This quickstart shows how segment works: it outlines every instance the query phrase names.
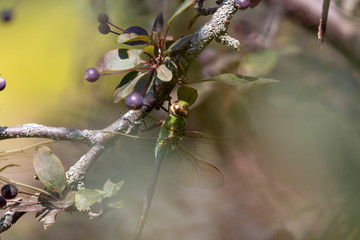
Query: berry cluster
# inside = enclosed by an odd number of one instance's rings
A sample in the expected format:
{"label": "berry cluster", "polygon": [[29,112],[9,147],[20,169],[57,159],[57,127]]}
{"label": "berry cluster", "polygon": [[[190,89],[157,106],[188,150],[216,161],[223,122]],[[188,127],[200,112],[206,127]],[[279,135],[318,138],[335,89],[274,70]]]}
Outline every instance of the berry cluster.
{"label": "berry cluster", "polygon": [[[166,39],[166,34],[162,39],[161,35],[164,25],[162,13],[156,18],[150,38],[147,31],[141,27],[137,26],[132,26],[125,29],[118,27],[110,22],[107,14],[103,13],[98,15],[97,19],[99,23],[98,29],[101,34],[105,34],[112,33],[118,35],[117,43],[131,46],[146,45],[143,49],[136,48],[132,49],[127,48],[111,50],[103,55],[99,60],[96,68],[89,68],[85,71],[84,78],[90,82],[95,82],[103,75],[128,73],[122,79],[120,83],[116,88],[114,94],[114,103],[126,98],[125,103],[130,109],[139,109],[143,104],[143,95],[150,89],[156,77],[163,81],[170,81],[172,78],[172,72],[164,65],[165,57],[165,42],[169,45]],[[110,27],[114,27],[123,33],[112,31]],[[143,66],[138,67],[139,63]]]}

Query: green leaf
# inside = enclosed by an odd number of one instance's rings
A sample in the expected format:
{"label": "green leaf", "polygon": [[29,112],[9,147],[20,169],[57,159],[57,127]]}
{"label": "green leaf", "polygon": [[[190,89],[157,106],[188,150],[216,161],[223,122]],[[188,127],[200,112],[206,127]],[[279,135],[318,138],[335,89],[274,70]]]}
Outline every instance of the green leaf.
{"label": "green leaf", "polygon": [[49,148],[45,146],[40,146],[35,149],[35,152],[33,162],[34,168],[39,179],[48,190],[52,192],[56,192],[60,194],[65,189],[67,180],[65,174],[65,170],[60,160],[57,156],[53,154]]}
{"label": "green leaf", "polygon": [[239,86],[244,87],[251,87],[263,84],[280,82],[278,80],[269,78],[265,78],[248,76],[236,74],[221,74],[219,75],[208,79],[200,80],[199,82],[211,81],[215,81],[220,82],[231,85]]}
{"label": "green leaf", "polygon": [[190,106],[195,102],[198,96],[198,93],[196,89],[190,87],[182,86],[178,89],[177,94],[179,100],[183,100],[188,102]]}
{"label": "green leaf", "polygon": [[168,24],[168,28],[169,28],[177,16],[187,9],[189,7],[196,1],[194,0],[187,0],[183,2],[177,9],[170,19],[169,18]]}
{"label": "green leaf", "polygon": [[120,35],[119,35],[117,39],[117,42],[118,44],[131,42],[136,41],[140,41],[145,42],[142,44],[146,44],[149,40],[149,37],[144,35],[139,35],[135,33],[124,33]]}
{"label": "green leaf", "polygon": [[171,81],[173,77],[172,72],[163,64],[161,65],[157,68],[157,78],[158,78],[163,81],[166,82]]}
{"label": "green leaf", "polygon": [[188,30],[192,27],[197,20],[199,16],[202,16],[198,14],[196,14],[190,21],[189,23]]}
{"label": "green leaf", "polygon": [[67,208],[71,206],[75,203],[75,197],[76,191],[71,191],[66,194],[65,198],[57,201],[52,202],[52,205],[58,208],[62,208],[63,209]]}
{"label": "green leaf", "polygon": [[115,103],[119,102],[120,101],[125,98],[126,98],[126,96],[133,92],[136,85],[139,81],[144,80],[148,80],[144,78],[146,78],[148,74],[146,72],[144,73],[138,73],[138,75],[133,79],[132,80],[128,80],[128,82],[124,84],[120,83],[119,85],[115,90],[113,94],[113,99]]}
{"label": "green leaf", "polygon": [[124,200],[120,200],[116,202],[110,202],[108,205],[109,208],[119,209],[123,207],[124,205]]}
{"label": "green leaf", "polygon": [[197,36],[197,33],[193,33],[195,34],[188,35],[181,38],[175,42],[168,48],[167,52],[179,50],[182,47],[187,43]]}
{"label": "green leaf", "polygon": [[91,206],[95,203],[103,198],[104,194],[102,194],[95,190],[89,189],[83,189],[78,191],[77,191],[75,195],[75,204],[76,208],[80,211],[86,210],[87,208]]}
{"label": "green leaf", "polygon": [[106,194],[105,197],[110,197],[114,196],[118,193],[122,186],[124,182],[125,181],[121,181],[117,183],[115,183],[111,182],[109,178],[105,183],[103,187],[103,190],[105,193]]}
{"label": "green leaf", "polygon": [[143,47],[143,52],[147,53],[153,56],[154,56],[154,51],[155,47],[152,45],[150,45],[148,46],[144,48]]}
{"label": "green leaf", "polygon": [[137,66],[140,62],[140,55],[142,51],[141,49],[115,49],[109,51],[101,56],[97,63],[96,67],[100,73],[107,71],[119,71],[133,68]]}

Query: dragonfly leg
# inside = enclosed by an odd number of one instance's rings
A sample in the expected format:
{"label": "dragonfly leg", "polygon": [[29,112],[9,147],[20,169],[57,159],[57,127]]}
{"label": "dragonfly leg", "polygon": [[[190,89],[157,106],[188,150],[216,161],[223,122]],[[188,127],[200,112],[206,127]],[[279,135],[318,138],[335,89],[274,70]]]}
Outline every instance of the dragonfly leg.
{"label": "dragonfly leg", "polygon": [[141,128],[137,129],[140,130],[142,132],[149,131],[154,129],[160,126],[164,123],[164,120],[161,120],[157,122],[151,126],[147,127],[144,121],[145,129],[139,129]]}

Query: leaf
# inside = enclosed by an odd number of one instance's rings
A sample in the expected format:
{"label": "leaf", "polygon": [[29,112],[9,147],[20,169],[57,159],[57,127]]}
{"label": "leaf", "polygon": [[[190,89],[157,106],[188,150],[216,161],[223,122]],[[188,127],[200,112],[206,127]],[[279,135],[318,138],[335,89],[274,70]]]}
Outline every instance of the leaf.
{"label": "leaf", "polygon": [[110,208],[119,209],[123,207],[124,205],[124,200],[118,200],[120,201],[113,202],[109,202],[108,207]]}
{"label": "leaf", "polygon": [[65,189],[67,180],[65,174],[65,170],[60,160],[57,156],[53,154],[49,148],[45,146],[40,146],[35,149],[35,152],[33,162],[34,168],[39,179],[48,190],[52,192],[56,192],[60,194]]}
{"label": "leaf", "polygon": [[65,209],[73,205],[74,205],[75,201],[75,197],[76,191],[71,191],[66,194],[65,198],[57,201],[52,202],[52,205],[56,207],[56,208],[60,208]]}
{"label": "leaf", "polygon": [[172,72],[163,64],[161,65],[157,68],[157,78],[158,78],[163,81],[166,82],[171,81],[173,77]]}
{"label": "leaf", "polygon": [[196,1],[194,0],[187,0],[185,1],[180,5],[172,16],[168,21],[168,24],[167,22],[168,28],[169,28],[177,16],[187,9],[189,7]]}
{"label": "leaf", "polygon": [[148,32],[143,28],[138,26],[132,26],[128,28],[124,31],[126,32],[135,33],[139,35],[142,35],[149,36]]}
{"label": "leaf", "polygon": [[114,196],[118,193],[122,186],[124,182],[125,181],[121,181],[117,183],[115,183],[111,182],[109,178],[105,183],[103,187],[103,190],[105,193],[106,194],[105,197],[110,197]]}
{"label": "leaf", "polygon": [[157,36],[160,36],[164,26],[164,22],[163,13],[161,12],[156,18],[153,24],[152,31],[154,34],[155,32]]}
{"label": "leaf", "polygon": [[133,68],[137,66],[140,62],[140,55],[142,51],[143,50],[137,49],[115,49],[109,51],[101,56],[98,61],[96,67],[100,73],[107,71],[119,71]]}
{"label": "leaf", "polygon": [[[144,79],[147,74],[146,72],[144,73],[138,73],[136,77],[132,79],[130,77],[125,81],[129,81],[123,84],[122,81],[115,90],[113,94],[113,99],[115,103],[119,102],[132,92],[133,92],[136,85],[140,80]],[[125,78],[127,75],[124,77]]]}
{"label": "leaf", "polygon": [[190,106],[195,102],[198,96],[198,93],[196,89],[190,87],[182,86],[178,89],[177,94],[179,100],[183,100],[188,102]]}
{"label": "leaf", "polygon": [[80,211],[86,210],[89,207],[95,203],[99,200],[103,198],[104,194],[102,194],[95,190],[89,189],[82,189],[78,191],[77,191],[75,195],[75,204],[76,208]]}
{"label": "leaf", "polygon": [[197,35],[195,32],[194,34],[188,35],[181,38],[175,42],[168,48],[167,52],[179,50],[182,47],[187,43],[197,36]]}
{"label": "leaf", "polygon": [[[138,26],[131,26],[125,30],[125,33],[134,33],[138,35],[145,36],[149,36],[148,32],[143,28]],[[139,41],[127,42],[123,44],[131,45],[131,46],[147,44],[149,37],[148,40],[144,41]]]}
{"label": "leaf", "polygon": [[200,82],[210,81],[214,81],[221,82],[226,84],[244,87],[251,87],[263,84],[270,83],[274,83],[279,82],[279,81],[275,79],[256,77],[248,76],[236,74],[220,74],[220,75],[207,79],[201,80]]}
{"label": "leaf", "polygon": [[196,14],[190,21],[189,23],[188,30],[192,27],[197,20],[199,16],[202,16],[198,14]]}
{"label": "leaf", "polygon": [[56,218],[57,214],[64,210],[62,209],[53,209],[45,208],[36,214],[36,220],[40,222],[43,222],[45,231],[48,227],[49,227],[55,223]]}
{"label": "leaf", "polygon": [[119,35],[117,39],[117,43],[120,44],[122,43],[132,45],[140,45],[147,44],[149,37],[144,35],[139,35],[135,33],[124,33],[120,35]]}
{"label": "leaf", "polygon": [[143,52],[147,53],[153,56],[154,56],[154,51],[155,47],[152,45],[150,45],[146,47],[143,49]]}

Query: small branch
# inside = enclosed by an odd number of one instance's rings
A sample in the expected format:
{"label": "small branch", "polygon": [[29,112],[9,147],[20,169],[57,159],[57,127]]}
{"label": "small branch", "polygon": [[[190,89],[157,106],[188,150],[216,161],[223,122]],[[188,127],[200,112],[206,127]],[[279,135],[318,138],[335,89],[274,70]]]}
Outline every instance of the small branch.
{"label": "small branch", "polygon": [[26,212],[20,212],[8,211],[1,217],[0,222],[0,233],[5,231],[7,230],[21,218],[25,213]]}
{"label": "small branch", "polygon": [[330,4],[330,0],[323,0],[322,10],[321,17],[318,29],[318,39],[320,43],[320,45],[321,47],[324,41],[324,36],[326,32],[326,27],[328,15],[329,8]]}
{"label": "small branch", "polygon": [[232,37],[227,34],[223,34],[225,35],[222,35],[217,38],[216,37],[216,41],[223,45],[226,45],[233,48],[237,51],[240,51],[240,41]]}
{"label": "small branch", "polygon": [[205,16],[214,14],[218,9],[218,7],[216,7],[205,9],[203,6],[203,0],[199,0],[194,7],[194,9],[196,9],[198,13],[198,15],[200,15]]}

